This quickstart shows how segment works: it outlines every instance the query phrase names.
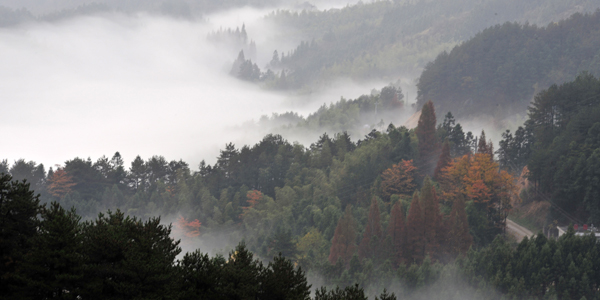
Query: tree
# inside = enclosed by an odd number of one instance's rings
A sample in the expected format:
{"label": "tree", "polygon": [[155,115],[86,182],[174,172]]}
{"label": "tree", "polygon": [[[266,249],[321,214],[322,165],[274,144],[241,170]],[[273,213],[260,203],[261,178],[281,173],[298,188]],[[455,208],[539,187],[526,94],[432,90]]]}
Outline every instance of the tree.
{"label": "tree", "polygon": [[41,220],[38,232],[32,239],[32,248],[25,256],[25,260],[21,272],[26,283],[19,292],[21,296],[39,299],[55,298],[66,299],[75,299],[79,296],[83,275],[84,254],[82,250],[82,239],[80,221],[81,217],[76,214],[74,208],[67,211],[56,202],[52,202],[49,208],[44,207],[41,211]]}
{"label": "tree", "polygon": [[419,142],[418,146],[419,152],[419,164],[422,174],[430,174],[434,171],[436,159],[439,154],[439,147],[436,132],[436,117],[433,102],[429,101],[423,105],[417,127],[416,132]]}
{"label": "tree", "polygon": [[406,235],[406,247],[407,251],[405,255],[408,262],[420,263],[424,259],[425,243],[426,243],[423,217],[419,199],[419,196],[415,193],[412,200],[407,218]]}
{"label": "tree", "polygon": [[22,286],[23,283],[19,281],[16,273],[21,266],[24,259],[24,255],[29,252],[32,246],[32,238],[36,235],[36,231],[39,224],[37,217],[40,210],[39,199],[39,195],[35,196],[28,183],[25,182],[13,181],[11,176],[7,174],[0,174],[0,264],[3,268],[0,268],[0,297],[10,299],[15,291],[16,288]]}
{"label": "tree", "polygon": [[377,199],[373,197],[369,211],[366,227],[358,250],[359,252],[359,257],[362,259],[367,258],[371,258],[371,259],[380,257],[379,253],[381,250],[382,234],[382,230],[380,218],[380,214],[379,207]]}
{"label": "tree", "polygon": [[186,253],[179,264],[178,268],[181,279],[179,289],[179,297],[184,300],[201,299],[216,299],[221,296],[220,292],[223,268],[226,263],[225,259],[221,256],[217,256],[211,259],[207,254],[203,254],[198,250]]}
{"label": "tree", "polygon": [[386,199],[389,199],[393,194],[408,195],[413,193],[416,186],[415,182],[416,172],[417,168],[412,165],[412,160],[403,160],[399,163],[394,165],[382,173],[381,192],[382,196]]}
{"label": "tree", "polygon": [[200,235],[200,231],[201,223],[196,219],[193,221],[186,221],[186,219],[182,216],[180,216],[175,225],[175,228],[180,232],[187,237],[196,237]]}
{"label": "tree", "polygon": [[241,242],[234,250],[230,252],[229,258],[223,268],[223,276],[221,282],[220,296],[226,299],[254,299],[258,298],[261,288],[260,276],[264,269],[263,264],[253,258],[253,254],[247,249],[245,243]]}
{"label": "tree", "polygon": [[448,231],[446,248],[451,257],[455,257],[460,254],[465,254],[473,243],[473,239],[469,231],[469,226],[463,197],[459,196],[453,203],[451,212],[446,222],[446,227]]}
{"label": "tree", "polygon": [[311,286],[307,282],[306,277],[300,266],[296,269],[291,261],[282,256],[280,252],[279,256],[274,257],[273,262],[270,262],[262,275],[262,281],[260,299],[271,300],[310,300],[310,290]]}
{"label": "tree", "polygon": [[433,178],[437,181],[441,180],[441,173],[443,169],[449,165],[452,159],[450,155],[450,148],[448,140],[446,140],[443,144],[441,153],[434,172]]}
{"label": "tree", "polygon": [[126,217],[118,209],[115,213],[99,214],[97,219],[83,223],[83,250],[87,255],[81,298],[87,298],[104,299],[109,298],[130,299],[171,298],[175,292],[175,288],[172,284],[177,277],[174,261],[176,257],[181,251],[179,241],[175,241],[170,237],[171,226],[160,225],[160,218],[152,218],[144,222],[134,217]]}
{"label": "tree", "polygon": [[389,254],[395,267],[400,265],[404,260],[404,255],[406,243],[405,226],[405,217],[400,202],[396,202],[393,206],[391,211],[390,220],[387,228],[385,241],[387,245],[386,249]]}
{"label": "tree", "polygon": [[339,260],[344,264],[348,264],[350,261],[356,250],[356,227],[354,219],[351,212],[351,206],[348,205],[343,216],[339,220],[335,230],[328,260],[333,265]]}
{"label": "tree", "polygon": [[441,217],[439,207],[439,201],[434,187],[430,179],[426,176],[420,195],[420,202],[423,218],[424,247],[425,255],[435,258],[439,253],[439,248],[440,240],[443,236],[442,234]]}
{"label": "tree", "polygon": [[73,189],[71,188],[77,184],[73,181],[73,177],[68,174],[63,168],[58,167],[56,171],[53,172],[52,176],[49,176],[48,183],[48,189],[51,195],[60,199],[61,199]]}
{"label": "tree", "polygon": [[[472,155],[466,155],[453,161],[450,165],[443,170],[442,190],[445,198],[449,201],[454,201],[460,196],[468,202],[467,209],[472,232],[477,242],[486,244],[492,241],[495,235],[503,231],[506,217],[511,207],[511,198],[515,196],[516,190],[514,177],[504,170],[499,170],[499,164],[493,161],[488,153],[477,153]],[[472,210],[468,210],[471,204]]]}

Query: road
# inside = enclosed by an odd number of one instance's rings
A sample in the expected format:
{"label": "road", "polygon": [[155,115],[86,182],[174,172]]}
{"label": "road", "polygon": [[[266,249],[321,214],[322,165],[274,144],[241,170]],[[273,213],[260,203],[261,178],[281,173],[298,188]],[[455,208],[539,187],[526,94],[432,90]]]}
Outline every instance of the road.
{"label": "road", "polygon": [[506,229],[507,233],[513,235],[517,240],[519,242],[526,236],[531,237],[535,235],[534,233],[527,229],[508,219],[506,219]]}

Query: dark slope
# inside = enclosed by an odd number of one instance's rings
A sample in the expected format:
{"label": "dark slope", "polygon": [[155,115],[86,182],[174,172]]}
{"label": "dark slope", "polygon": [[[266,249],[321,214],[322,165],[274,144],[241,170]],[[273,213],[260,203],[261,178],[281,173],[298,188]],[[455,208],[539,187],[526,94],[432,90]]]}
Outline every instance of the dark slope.
{"label": "dark slope", "polygon": [[451,111],[458,117],[466,117],[487,114],[502,119],[516,113],[524,114],[529,103],[535,93],[555,83],[561,83],[572,80],[582,71],[588,71],[596,76],[600,75],[600,10],[593,14],[576,14],[565,20],[542,27],[509,23],[488,28],[469,40],[456,47],[449,53],[442,53],[424,69],[418,83],[418,107],[431,99],[436,105],[436,109],[441,112]]}

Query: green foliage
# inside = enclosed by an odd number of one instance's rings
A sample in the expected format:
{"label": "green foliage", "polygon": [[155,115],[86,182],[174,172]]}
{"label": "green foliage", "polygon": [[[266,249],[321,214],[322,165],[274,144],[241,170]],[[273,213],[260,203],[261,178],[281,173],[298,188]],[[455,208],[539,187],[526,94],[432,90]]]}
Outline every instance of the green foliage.
{"label": "green foliage", "polygon": [[[597,172],[598,168],[598,150],[600,146],[600,122],[600,80],[588,73],[582,73],[574,81],[558,86],[554,85],[536,96],[529,113],[529,120],[525,123],[526,131],[532,132],[533,137],[525,150],[529,152],[527,164],[530,172],[529,177],[538,187],[532,198],[537,200],[550,199],[566,212],[573,215],[577,219],[597,223],[600,219],[600,203],[597,196],[599,191],[597,183],[600,177]],[[552,218],[565,221],[563,215],[553,210]],[[555,162],[550,165],[546,162]]]}
{"label": "green foliage", "polygon": [[39,196],[34,196],[34,192],[30,190],[30,185],[24,181],[12,181],[12,177],[7,174],[0,174],[0,264],[2,267],[0,270],[0,295],[3,297],[10,297],[13,291],[21,286],[18,272],[25,258],[25,254],[32,249],[32,238],[36,235],[39,224],[37,217],[40,211],[39,201]]}
{"label": "green foliage", "polygon": [[440,111],[454,110],[461,117],[471,116],[484,112],[498,119],[503,119],[516,113],[524,113],[535,93],[554,84],[573,80],[580,71],[588,70],[598,77],[597,68],[590,67],[590,63],[600,57],[599,49],[600,11],[592,14],[574,14],[568,19],[542,27],[527,24],[507,23],[491,27],[482,31],[469,40],[457,46],[449,53],[443,52],[431,63],[426,66],[419,80],[418,87],[418,103],[419,107],[432,99]]}

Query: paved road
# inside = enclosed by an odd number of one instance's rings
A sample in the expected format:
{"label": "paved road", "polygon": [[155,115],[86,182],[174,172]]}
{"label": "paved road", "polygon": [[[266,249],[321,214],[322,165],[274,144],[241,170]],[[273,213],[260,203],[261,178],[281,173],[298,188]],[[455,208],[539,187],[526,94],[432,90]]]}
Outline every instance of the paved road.
{"label": "paved road", "polygon": [[519,242],[526,236],[531,237],[535,235],[534,233],[527,229],[508,219],[506,221],[506,227],[507,233],[512,234],[517,240]]}

